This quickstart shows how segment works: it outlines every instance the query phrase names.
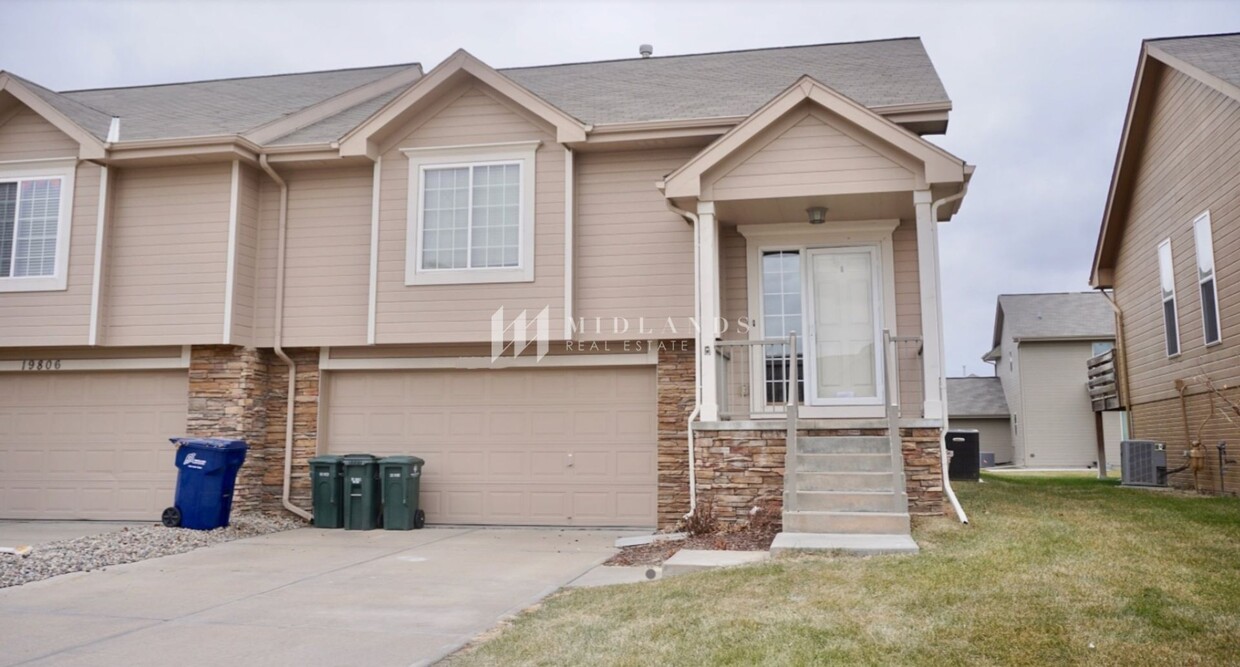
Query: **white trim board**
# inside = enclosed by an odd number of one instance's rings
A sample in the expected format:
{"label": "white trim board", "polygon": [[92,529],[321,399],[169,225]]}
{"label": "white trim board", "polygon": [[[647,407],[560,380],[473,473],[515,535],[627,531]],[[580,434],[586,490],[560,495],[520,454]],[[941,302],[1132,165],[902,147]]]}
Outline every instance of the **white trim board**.
{"label": "white trim board", "polygon": [[59,360],[44,354],[34,360],[59,361],[59,367],[53,369],[35,370],[23,370],[24,360],[0,360],[0,373],[12,372],[29,374],[92,371],[188,369],[190,365],[190,346],[183,346],[182,354],[178,357],[134,358],[65,359]]}
{"label": "white trim board", "polygon": [[495,370],[513,368],[578,368],[632,366],[652,366],[657,364],[657,351],[651,349],[644,353],[622,354],[573,354],[546,356],[541,361],[533,357],[503,357],[493,360],[488,356],[474,357],[416,357],[394,358],[358,358],[332,359],[326,347],[320,353],[319,369],[326,371],[353,370],[439,370],[447,369],[468,370]]}
{"label": "white trim board", "polygon": [[367,343],[371,345],[375,344],[377,335],[377,306],[378,262],[381,194],[382,156],[376,159],[373,171],[370,252],[368,306]]}
{"label": "white trim board", "polygon": [[563,310],[564,336],[565,340],[571,340],[573,335],[574,307],[574,229],[575,209],[574,186],[575,177],[574,168],[574,152],[569,148],[565,146],[565,187],[564,272],[564,301]]}
{"label": "white trim board", "polygon": [[104,252],[106,241],[106,225],[108,217],[109,183],[109,166],[101,166],[98,200],[94,254],[90,315],[88,334],[88,344],[93,346],[98,344],[99,338],[99,329],[102,289]]}
{"label": "white trim board", "polygon": [[223,323],[222,344],[231,344],[234,303],[238,222],[239,212],[240,160],[233,160],[231,170],[230,201],[228,228]]}

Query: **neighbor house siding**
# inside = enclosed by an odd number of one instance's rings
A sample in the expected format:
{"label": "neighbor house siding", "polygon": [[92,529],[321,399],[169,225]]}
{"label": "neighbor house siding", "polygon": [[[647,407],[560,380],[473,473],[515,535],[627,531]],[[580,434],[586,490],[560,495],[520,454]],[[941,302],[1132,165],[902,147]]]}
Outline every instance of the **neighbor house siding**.
{"label": "neighbor house siding", "polygon": [[230,163],[125,169],[116,172],[106,265],[107,297],[102,310],[106,325],[105,344],[113,345],[201,344],[218,343],[222,339],[231,180]]}
{"label": "neighbor house siding", "polygon": [[[285,284],[282,343],[289,346],[364,345],[367,341],[373,167],[367,166],[290,170],[281,174],[288,186],[288,217],[286,235]],[[257,339],[268,342],[274,336],[275,294],[278,242],[279,187],[269,179],[263,179],[261,206],[260,256]]]}
{"label": "neighbor house siding", "polygon": [[[101,167],[84,162],[77,166],[74,183],[67,283],[66,290],[0,293],[0,346],[45,345],[82,345],[88,343],[98,201]],[[0,137],[0,146],[4,146],[4,140]]]}
{"label": "neighbor house siding", "polygon": [[79,152],[78,143],[35,112],[26,107],[22,107],[6,121],[0,120],[0,162],[7,161],[62,158],[76,158]]}
{"label": "neighbor house siding", "polygon": [[[1207,375],[1219,386],[1240,384],[1240,260],[1240,179],[1240,103],[1177,71],[1167,68],[1158,84],[1145,143],[1136,175],[1115,269],[1115,294],[1123,315],[1130,405],[1176,397],[1175,380]],[[1222,328],[1222,344],[1208,348],[1204,346],[1192,221],[1206,209],[1211,213],[1218,297]],[[1159,288],[1157,247],[1166,237],[1171,239],[1175,272],[1181,354],[1173,359],[1167,359]]]}
{"label": "neighbor house siding", "polygon": [[[418,343],[489,340],[492,313],[502,305],[514,314],[524,309],[532,316],[548,306],[553,335],[563,332],[564,254],[565,150],[557,144],[552,130],[480,84],[470,84],[455,99],[408,124],[382,153],[382,168],[376,334],[378,343]],[[530,140],[543,142],[536,153],[535,224],[535,276],[534,282],[449,285],[406,286],[407,217],[410,201],[408,186],[409,161],[400,148],[487,144]]]}
{"label": "neighbor house siding", "polygon": [[736,154],[708,172],[703,179],[703,198],[725,200],[780,196],[800,196],[826,193],[883,192],[913,190],[916,184],[911,170],[882,152],[875,141],[850,123],[824,110],[791,112]]}
{"label": "neighbor house siding", "polygon": [[975,430],[979,432],[980,452],[995,454],[995,464],[1013,463],[1014,455],[1011,438],[1010,418],[965,418],[950,418],[949,429],[954,430]]}
{"label": "neighbor house siding", "polygon": [[1026,465],[1025,432],[1026,428],[1021,381],[1021,362],[1016,353],[1016,343],[1012,340],[1005,322],[1001,335],[1001,356],[996,362],[996,374],[1000,379],[1008,406],[1011,413],[1011,439],[1013,450],[1013,462],[1020,465]]}
{"label": "neighbor house siding", "polygon": [[[587,338],[627,338],[628,334],[611,335],[611,318],[628,319],[635,328],[639,317],[657,325],[660,332],[668,318],[673,318],[680,334],[668,332],[663,338],[683,337],[694,313],[694,247],[692,226],[669,208],[655,184],[697,152],[696,148],[669,149],[607,153],[580,153],[576,156],[577,188],[575,287],[576,318],[585,320]],[[603,321],[602,334],[596,333],[595,317]]]}
{"label": "neighbor house siding", "polygon": [[[1086,362],[1092,356],[1091,341],[1073,341],[1069,342],[1021,342],[1018,353],[1022,362],[1023,419],[1025,431],[1026,466],[1061,466],[1084,467],[1097,463],[1095,414],[1088,399]],[[1108,457],[1118,457],[1118,440],[1107,443]],[[1103,420],[1115,422],[1119,419],[1119,413],[1106,413]],[[1112,429],[1112,438],[1119,432]]]}

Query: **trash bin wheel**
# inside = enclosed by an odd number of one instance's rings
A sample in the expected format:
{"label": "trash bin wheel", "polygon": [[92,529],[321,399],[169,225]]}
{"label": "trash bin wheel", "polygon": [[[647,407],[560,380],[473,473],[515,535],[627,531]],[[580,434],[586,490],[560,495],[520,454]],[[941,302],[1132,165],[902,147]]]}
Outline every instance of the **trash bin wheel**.
{"label": "trash bin wheel", "polygon": [[177,527],[181,526],[182,518],[180,510],[175,507],[168,507],[163,512],[161,518],[162,524],[167,527]]}
{"label": "trash bin wheel", "polygon": [[424,527],[425,523],[425,514],[423,510],[419,509],[415,512],[413,525],[415,529],[420,529]]}

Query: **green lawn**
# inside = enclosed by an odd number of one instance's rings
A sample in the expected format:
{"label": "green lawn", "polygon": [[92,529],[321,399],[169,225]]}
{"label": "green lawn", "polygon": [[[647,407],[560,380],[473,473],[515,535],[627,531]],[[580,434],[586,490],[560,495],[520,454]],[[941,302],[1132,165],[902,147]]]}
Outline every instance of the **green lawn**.
{"label": "green lawn", "polygon": [[957,483],[957,492],[973,523],[965,528],[949,518],[921,521],[914,529],[922,554],[861,559],[803,555],[760,566],[684,576],[652,583],[570,591],[556,595],[480,645],[453,658],[452,665],[568,664],[663,665],[841,664],[990,665],[1240,665],[1240,500],[1120,489],[1114,483],[1079,477],[988,477],[980,484]]}

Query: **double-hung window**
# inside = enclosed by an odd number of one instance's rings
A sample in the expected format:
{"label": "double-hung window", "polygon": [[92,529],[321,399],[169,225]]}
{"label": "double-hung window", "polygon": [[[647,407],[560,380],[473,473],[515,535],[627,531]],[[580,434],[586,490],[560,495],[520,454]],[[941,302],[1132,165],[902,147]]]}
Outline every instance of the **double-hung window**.
{"label": "double-hung window", "polygon": [[1209,346],[1221,342],[1221,329],[1216,279],[1210,215],[1208,211],[1195,218],[1193,223],[1199,286],[1205,345]]}
{"label": "double-hung window", "polygon": [[1174,357],[1180,353],[1180,346],[1178,326],[1178,317],[1171,243],[1170,239],[1166,239],[1158,247],[1158,258],[1160,285],[1160,292],[1163,314],[1167,357]]}
{"label": "double-hung window", "polygon": [[73,165],[47,166],[22,165],[9,168],[0,163],[0,292],[56,290],[64,289],[66,285],[69,221],[69,202],[73,183]]}
{"label": "double-hung window", "polygon": [[410,160],[410,208],[406,274],[406,284],[433,284],[527,282],[533,280],[534,246],[534,156],[539,142],[521,142],[511,144],[403,150]]}

